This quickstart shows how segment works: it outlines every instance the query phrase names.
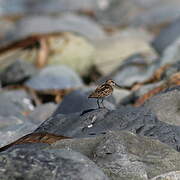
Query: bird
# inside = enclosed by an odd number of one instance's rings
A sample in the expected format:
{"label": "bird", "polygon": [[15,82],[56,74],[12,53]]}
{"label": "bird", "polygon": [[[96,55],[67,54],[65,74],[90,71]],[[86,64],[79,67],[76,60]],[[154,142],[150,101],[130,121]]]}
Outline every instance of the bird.
{"label": "bird", "polygon": [[101,98],[101,103],[103,106],[104,109],[105,107],[103,103],[104,98],[112,94],[113,90],[113,89],[115,86],[120,88],[120,86],[116,84],[113,80],[109,79],[111,80],[108,80],[104,83],[96,88],[95,91],[94,91],[87,97],[90,98],[96,98],[97,100],[98,109],[99,108],[101,108],[99,101]]}

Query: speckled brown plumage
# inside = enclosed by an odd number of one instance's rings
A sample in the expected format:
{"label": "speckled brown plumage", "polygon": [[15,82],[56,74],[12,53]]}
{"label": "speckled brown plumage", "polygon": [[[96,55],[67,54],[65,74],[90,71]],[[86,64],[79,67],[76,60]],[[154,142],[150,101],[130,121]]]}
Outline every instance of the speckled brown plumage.
{"label": "speckled brown plumage", "polygon": [[100,86],[95,89],[95,91],[90,94],[88,98],[102,98],[109,95],[113,92],[113,90],[112,86],[111,86],[108,84],[104,84]]}
{"label": "speckled brown plumage", "polygon": [[94,92],[91,93],[88,98],[96,98],[97,100],[98,107],[100,108],[99,99],[101,99],[101,103],[103,106],[104,108],[103,99],[103,98],[108,96],[112,94],[113,90],[114,85],[115,86],[119,86],[112,80],[107,80],[105,83],[97,87]]}

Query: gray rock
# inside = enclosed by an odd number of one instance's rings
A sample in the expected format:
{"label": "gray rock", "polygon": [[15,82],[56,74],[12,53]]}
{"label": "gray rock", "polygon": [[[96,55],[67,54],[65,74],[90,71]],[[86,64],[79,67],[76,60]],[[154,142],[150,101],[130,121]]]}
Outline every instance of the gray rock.
{"label": "gray rock", "polygon": [[[53,116],[56,114],[67,114],[71,113],[82,112],[88,109],[94,109],[98,108],[97,101],[96,99],[89,99],[88,96],[90,93],[90,89],[83,89],[81,90],[76,90],[67,95],[63,98],[63,100],[58,107],[54,113]],[[113,97],[108,97],[107,100],[104,100],[104,105],[109,109],[115,109],[114,101]]]}
{"label": "gray rock", "polygon": [[0,146],[4,146],[22,137],[23,136],[28,134],[34,131],[37,127],[38,126],[30,122],[27,122],[30,120],[26,119],[26,122],[25,122],[21,124],[16,125],[12,125],[2,129],[0,132],[1,141],[0,142]]}
{"label": "gray rock", "polygon": [[171,65],[164,73],[164,78],[168,79],[166,78],[168,78],[175,73],[176,73],[180,72],[180,60],[176,63]]}
{"label": "gray rock", "polygon": [[160,94],[167,93],[175,90],[180,91],[180,85],[178,86],[174,86],[166,89],[160,92]]}
{"label": "gray rock", "polygon": [[11,116],[3,117],[5,116],[0,116],[0,130],[1,130],[9,126],[21,124],[25,121],[25,118],[19,118],[15,116]]}
{"label": "gray rock", "polygon": [[179,170],[180,166],[178,162],[179,157],[179,153],[175,151],[169,147],[163,144],[158,141],[154,141],[148,138],[135,136],[134,134],[126,133],[120,133],[118,134],[114,133],[110,133],[102,140],[98,146],[95,151],[95,158],[93,159],[99,167],[101,167],[105,173],[115,179],[119,179],[116,177],[119,176],[124,180],[131,179],[137,179],[137,180],[150,178],[165,172],[168,172],[174,170]]}
{"label": "gray rock", "polygon": [[43,143],[26,143],[22,144],[16,144],[12,146],[11,146],[7,149],[0,151],[0,156],[1,154],[1,152],[5,152],[5,154],[10,152],[15,151],[18,149],[27,149],[38,150],[42,150],[46,148],[49,148],[50,146],[49,144]]}
{"label": "gray rock", "polygon": [[102,23],[106,25],[117,26],[122,25],[133,25],[138,26],[142,25],[151,26],[160,25],[165,23],[170,22],[176,19],[180,16],[180,10],[179,6],[180,2],[177,0],[167,1],[169,0],[155,0],[157,1],[152,0],[148,1],[138,0],[120,0],[122,1],[116,0],[101,0],[103,1],[98,1],[99,5],[99,9],[95,13],[98,20]]}
{"label": "gray rock", "polygon": [[179,62],[180,62],[180,52],[179,54],[180,48],[180,35],[179,38],[173,43],[167,47],[164,51],[160,60],[160,66],[162,66],[166,64],[175,64]]}
{"label": "gray rock", "polygon": [[114,88],[113,93],[114,94],[112,94],[115,100],[116,104],[121,104],[119,103],[123,102],[123,100],[129,96],[130,96],[131,93],[132,92],[126,89],[121,89],[117,88],[119,89]]}
{"label": "gray rock", "polygon": [[170,91],[164,92],[153,97],[148,100],[145,104],[146,107],[151,109],[157,116],[157,118],[161,121],[171,124],[180,126],[180,111],[179,107],[180,103],[180,90],[176,89]]}
{"label": "gray rock", "polygon": [[40,125],[40,123],[41,123],[49,117],[50,117],[57,107],[58,106],[53,103],[46,103],[38,106],[27,116],[29,120],[35,124]]}
{"label": "gray rock", "polygon": [[132,62],[133,64],[137,64],[141,65],[150,64],[153,62],[157,61],[157,54],[154,49],[150,46],[149,41],[149,35],[146,31],[140,30],[136,28],[126,28],[125,30],[108,37],[101,40],[96,41],[95,46],[96,50],[94,60],[94,64],[97,69],[102,75],[106,75],[113,72],[121,65],[127,60]]}
{"label": "gray rock", "polygon": [[[42,123],[34,132],[47,132],[55,134],[60,134],[65,136],[74,137],[85,137],[103,133],[106,130],[110,128],[105,124],[105,126],[102,126],[105,116],[109,111],[108,109],[103,108],[101,109],[95,109],[97,110],[89,109],[85,110],[87,111],[69,114],[57,114],[57,113],[53,116],[52,116]],[[100,124],[97,128],[95,123]]]}
{"label": "gray rock", "polygon": [[148,68],[146,67],[140,67],[136,65],[129,65],[128,67],[124,68],[120,71],[114,74],[112,77],[113,80],[122,86],[126,87],[130,87],[134,84],[136,83],[140,83],[145,81],[151,77],[155,69],[155,66],[153,65]]}
{"label": "gray rock", "polygon": [[22,118],[24,117],[23,112],[28,112],[33,110],[34,108],[34,107],[31,102],[31,100],[28,94],[23,90],[13,90],[9,91],[1,91],[0,96],[0,116],[6,117],[13,116],[17,117]]}
{"label": "gray rock", "polygon": [[[96,14],[95,12],[97,18],[102,24],[114,26],[114,25],[118,26],[119,25],[127,25],[129,22],[131,18],[128,14],[128,12],[132,12],[134,15],[134,12],[136,12],[138,8],[136,4],[134,2],[125,0],[120,1],[116,0],[107,0],[105,1],[99,1],[99,9],[96,10]],[[121,17],[120,19],[117,17]]]}
{"label": "gray rock", "polygon": [[133,92],[136,97],[140,97],[146,93],[147,93],[152,90],[164,84],[166,82],[162,80],[162,81],[152,83],[148,84],[146,84],[140,87],[140,89],[136,90],[138,91]]}
{"label": "gray rock", "polygon": [[4,180],[13,179],[11,180],[20,179],[24,179],[31,180],[29,179],[40,180],[48,180],[52,179],[57,180],[61,179],[64,180],[78,180],[76,179],[85,180],[95,180],[93,179],[102,180],[108,180],[107,176],[105,176],[103,172],[91,161],[88,158],[77,152],[65,150],[60,150],[56,149],[52,150],[43,150],[35,148],[18,148],[18,145],[17,148],[10,151],[6,152],[0,154],[0,178]]}
{"label": "gray rock", "polygon": [[171,172],[167,172],[169,173],[162,174],[151,179],[152,180],[176,180],[180,179],[180,171],[173,171]]}
{"label": "gray rock", "polygon": [[22,83],[36,73],[37,71],[33,65],[25,61],[21,60],[17,60],[4,69],[2,73],[1,71],[0,78],[0,79],[3,85],[12,84]]}
{"label": "gray rock", "polygon": [[130,106],[124,107],[122,106],[117,109],[112,111],[105,109],[87,110],[82,113],[75,113],[66,115],[58,114],[49,118],[36,129],[35,132],[45,132],[57,134],[72,137],[91,137],[97,135],[104,134],[110,130],[127,130],[141,135],[148,136],[152,138],[160,140],[160,141],[169,145],[178,150],[180,149],[180,127],[178,126],[168,124],[164,122],[159,121],[154,113],[150,110],[144,107],[135,108]]}
{"label": "gray rock", "polygon": [[103,30],[96,22],[89,18],[85,16],[73,14],[64,14],[61,16],[54,17],[48,16],[31,16],[25,17],[19,21],[16,25],[17,29],[13,30],[11,37],[15,40],[23,38],[29,36],[33,34],[37,34],[59,32],[73,32],[84,36],[92,40],[98,38],[103,38],[105,37],[105,33]]}
{"label": "gray rock", "polygon": [[78,75],[78,74],[73,71],[73,70],[66,66],[62,66],[49,66],[41,70],[39,74],[33,77],[25,83],[27,86],[36,90],[46,90],[61,89],[65,89],[81,87],[83,85],[82,81]]}
{"label": "gray rock", "polygon": [[76,2],[75,4],[73,0],[59,0],[55,1],[43,0],[38,1],[30,0],[28,2],[20,0],[17,0],[13,1],[9,0],[5,1],[1,0],[0,2],[0,6],[4,8],[0,11],[0,15],[6,16],[7,15],[11,16],[19,14],[33,14],[31,15],[42,13],[44,14],[49,13],[60,13],[70,11],[86,10],[87,9],[91,10],[92,9],[95,7],[94,0],[85,0],[87,1],[81,0],[76,0]]}
{"label": "gray rock", "polygon": [[34,107],[28,94],[23,90],[12,90],[10,91],[2,91],[0,94],[0,138],[1,136],[0,146],[2,146],[8,144],[8,143],[21,137],[21,136],[31,132],[36,128],[37,128],[37,124],[36,126],[28,121],[29,121],[25,114],[27,112],[31,112],[34,108]]}
{"label": "gray rock", "polygon": [[120,132],[116,131],[114,132],[109,132],[105,135],[98,136],[93,138],[85,138],[71,139],[59,141],[51,145],[52,149],[62,148],[75,150],[87,156],[97,164],[104,172],[109,178],[114,180],[118,179],[127,180],[146,180],[153,177],[170,171],[174,171],[179,170],[180,166],[179,162],[180,158],[179,153],[174,150],[168,146],[156,140],[153,140],[147,137],[141,136],[136,135],[130,132],[124,131]]}
{"label": "gray rock", "polygon": [[169,25],[167,27],[163,28],[159,34],[154,40],[152,43],[153,47],[161,54],[162,54],[164,50],[176,40],[177,40],[179,36],[180,38],[180,31],[179,33],[180,23],[180,19],[177,19],[177,20],[173,22]]}
{"label": "gray rock", "polygon": [[148,79],[153,75],[154,71],[157,67],[156,63],[152,63],[148,64],[145,60],[141,54],[134,54],[125,60],[124,63],[114,70],[113,72],[99,80],[100,82],[104,81],[103,82],[108,79],[112,79],[118,84],[122,87],[130,87],[134,84],[143,82]]}

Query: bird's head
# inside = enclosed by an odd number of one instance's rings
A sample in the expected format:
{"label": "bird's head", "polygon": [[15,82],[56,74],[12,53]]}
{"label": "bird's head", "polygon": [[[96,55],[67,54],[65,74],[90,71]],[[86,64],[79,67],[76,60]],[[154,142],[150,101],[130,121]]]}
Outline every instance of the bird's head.
{"label": "bird's head", "polygon": [[120,88],[120,86],[116,84],[113,80],[108,80],[107,79],[106,84],[108,84],[113,87],[115,87],[115,86]]}
{"label": "bird's head", "polygon": [[112,80],[108,80],[107,79],[106,84],[109,84],[111,86],[115,86],[117,84]]}

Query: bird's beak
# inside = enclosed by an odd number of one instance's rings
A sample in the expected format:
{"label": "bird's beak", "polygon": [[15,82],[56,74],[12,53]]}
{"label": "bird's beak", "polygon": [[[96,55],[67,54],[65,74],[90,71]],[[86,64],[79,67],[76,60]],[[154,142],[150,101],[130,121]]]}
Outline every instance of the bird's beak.
{"label": "bird's beak", "polygon": [[118,88],[123,88],[121,86],[115,83],[115,86]]}

